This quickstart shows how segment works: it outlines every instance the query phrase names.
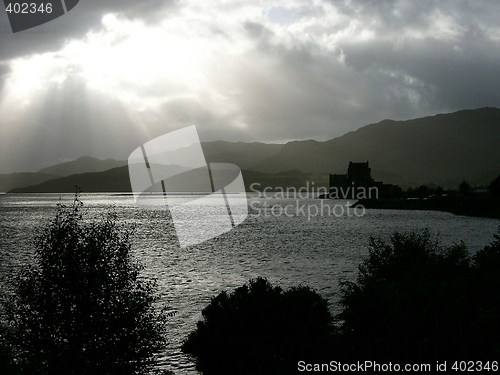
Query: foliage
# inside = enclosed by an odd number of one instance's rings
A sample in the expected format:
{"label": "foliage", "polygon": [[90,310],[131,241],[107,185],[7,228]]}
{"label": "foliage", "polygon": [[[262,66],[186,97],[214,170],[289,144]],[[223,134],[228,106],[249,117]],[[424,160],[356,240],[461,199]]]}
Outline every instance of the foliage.
{"label": "foliage", "polygon": [[346,349],[343,354],[344,360],[369,358],[392,361],[438,360],[465,358],[490,360],[500,355],[500,291],[500,275],[498,271],[500,264],[500,239],[471,258],[464,243],[445,248],[426,230],[419,232],[393,234],[389,244],[375,237],[370,240],[369,256],[359,267],[359,275],[356,283],[343,282],[341,303],[345,310],[337,317],[342,323],[342,334],[340,339]]}
{"label": "foliage", "polygon": [[321,357],[328,346],[324,345],[332,328],[332,317],[328,309],[327,301],[318,294],[306,287],[297,287],[284,291],[279,287],[274,287],[265,279],[259,278],[253,280],[229,294],[224,291],[212,299],[211,303],[202,311],[203,319],[197,323],[197,327],[189,336],[181,350],[194,356],[197,361],[198,369],[206,375],[217,374],[289,374],[296,368],[298,359],[314,361]]}
{"label": "foliage", "polygon": [[80,212],[81,203],[77,195],[71,207],[60,206],[55,219],[42,232],[35,242],[36,248],[36,265],[26,270],[16,281],[15,294],[8,305],[7,314],[10,319],[11,339],[17,371],[24,374],[131,374],[144,372],[155,351],[164,346],[165,314],[156,310],[153,305],[156,301],[155,282],[142,279],[140,275],[141,267],[132,261],[130,251],[129,231],[124,231],[118,226],[114,213],[97,221],[85,221]]}
{"label": "foliage", "polygon": [[357,282],[343,282],[341,304],[344,310],[332,322],[324,299],[307,288],[294,288],[284,292],[281,288],[272,286],[264,279],[257,279],[231,293],[221,292],[203,311],[203,319],[184,343],[183,351],[196,357],[199,370],[205,375],[220,374],[296,374],[299,359],[309,363],[329,363],[332,358],[343,363],[352,363],[368,359],[383,362],[415,363],[472,358],[489,362],[500,355],[500,235],[495,235],[495,242],[472,256],[463,242],[446,248],[428,229],[407,233],[394,233],[388,242],[380,238],[370,238],[368,258],[359,266]]}
{"label": "foliage", "polygon": [[15,374],[16,372],[14,360],[14,356],[12,340],[12,333],[10,328],[4,323],[0,322],[0,369],[2,369],[2,374],[6,375]]}
{"label": "foliage", "polygon": [[418,189],[419,193],[423,196],[427,196],[429,195],[429,191],[430,189],[425,185],[421,185]]}
{"label": "foliage", "polygon": [[490,193],[495,196],[500,196],[500,175],[494,179],[490,184],[489,189]]}
{"label": "foliage", "polygon": [[470,193],[471,189],[471,187],[469,183],[464,179],[460,184],[459,187],[459,192],[465,194],[466,194]]}

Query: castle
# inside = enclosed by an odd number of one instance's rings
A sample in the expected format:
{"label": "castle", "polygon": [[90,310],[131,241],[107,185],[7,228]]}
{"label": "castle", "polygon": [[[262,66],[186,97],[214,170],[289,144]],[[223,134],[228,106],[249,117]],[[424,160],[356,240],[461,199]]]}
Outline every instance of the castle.
{"label": "castle", "polygon": [[337,199],[375,199],[383,197],[393,197],[402,191],[398,186],[390,184],[384,184],[383,182],[375,181],[371,176],[371,169],[368,161],[359,163],[349,162],[347,174],[329,174],[329,192],[330,198]]}

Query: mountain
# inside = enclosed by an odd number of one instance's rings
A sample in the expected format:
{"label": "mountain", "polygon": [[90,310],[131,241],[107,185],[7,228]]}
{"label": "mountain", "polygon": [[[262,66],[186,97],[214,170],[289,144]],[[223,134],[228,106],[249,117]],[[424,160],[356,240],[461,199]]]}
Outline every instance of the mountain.
{"label": "mountain", "polygon": [[465,178],[471,185],[488,184],[500,173],[500,109],[488,107],[474,110],[465,110],[449,114],[443,114],[405,121],[386,120],[366,126],[337,138],[324,142],[312,141],[296,141],[288,143],[275,155],[264,160],[255,166],[256,170],[269,173],[295,169],[305,173],[346,173],[349,161],[369,161],[374,171],[373,176],[385,176],[384,182],[416,186],[432,183],[446,187],[455,187]]}
{"label": "mountain", "polygon": [[9,193],[71,193],[75,192],[75,185],[82,189],[84,193],[101,192],[130,192],[131,190],[129,175],[127,166],[115,168],[106,171],[77,174],[69,176],[52,179],[39,184],[23,188],[16,188],[9,191]]}
{"label": "mountain", "polygon": [[[257,164],[269,157],[276,155],[282,148],[283,144],[269,144],[257,142],[250,143],[238,142],[215,141],[202,143],[202,148],[207,162],[211,162],[230,163],[238,165],[241,169],[250,169]],[[88,156],[84,156],[75,160],[40,169],[38,173],[48,174],[63,177],[78,174],[92,172],[99,172],[127,165],[127,160],[116,160],[112,159],[102,160]],[[181,160],[185,162],[189,158],[190,152],[190,147],[176,150],[175,158],[179,159],[179,153],[184,152],[184,156],[180,156]],[[177,162],[174,159],[173,163]]]}
{"label": "mountain", "polygon": [[99,172],[127,165],[127,161],[119,161],[111,159],[103,160],[91,157],[85,156],[75,160],[59,164],[41,169],[37,172],[16,173],[8,174],[0,174],[0,192],[6,192],[18,188],[25,188],[31,186],[37,185],[49,180],[72,175],[90,172]]}
{"label": "mountain", "polygon": [[27,187],[33,185],[39,184],[43,182],[58,177],[52,174],[42,173],[13,173],[11,174],[0,174],[0,192],[6,192],[12,189],[19,187]]}
{"label": "mountain", "polygon": [[[124,175],[128,180],[128,170],[117,171],[96,175],[95,172],[102,172],[128,165],[126,161],[119,161],[111,159],[103,160],[87,156],[71,161],[41,169],[36,173],[19,173],[8,175],[0,175],[0,192],[73,192],[75,184],[82,187],[83,191],[90,192],[113,191],[113,192],[130,191],[130,182],[126,182]],[[276,144],[268,144],[256,142],[252,143],[217,141],[202,143],[202,147],[207,162],[222,162],[235,164],[242,168],[247,168],[256,164],[268,157],[276,155],[284,145]],[[183,152],[186,156],[183,161],[191,154],[188,146]],[[118,179],[114,182],[105,180],[110,179]],[[51,178],[55,181],[48,182]],[[60,177],[69,177],[64,179]]]}
{"label": "mountain", "polygon": [[[15,188],[7,192],[10,193],[74,193],[77,185],[84,193],[105,192],[132,192],[131,187],[128,167],[124,166],[101,172],[97,172],[78,174],[52,179],[33,186]],[[316,181],[315,189],[321,186],[326,186],[326,179],[322,176],[312,176],[296,170],[292,171],[287,171],[274,174],[269,174],[261,172],[243,170],[242,173],[245,185],[246,191],[254,191],[261,190],[267,187],[292,187],[299,188],[306,185],[308,181]],[[208,181],[201,181],[199,176],[203,177],[203,174],[190,176],[188,171],[169,180],[170,186],[180,186],[179,191],[186,191],[185,187],[187,182],[191,187],[190,191],[206,191],[205,187],[211,188]],[[161,190],[150,189],[153,191],[161,191]],[[179,176],[181,181],[176,181]],[[162,187],[155,185],[157,189]],[[182,168],[178,170],[182,173]],[[257,185],[252,186],[255,182]]]}
{"label": "mountain", "polygon": [[267,159],[279,153],[285,145],[281,144],[271,144],[256,142],[251,143],[237,142],[213,141],[215,142],[206,142],[202,143],[202,148],[207,162],[218,163],[229,163],[234,164],[245,170],[252,170],[257,165]]}
{"label": "mountain", "polygon": [[44,168],[39,170],[38,173],[45,173],[63,177],[78,174],[92,172],[100,172],[114,168],[121,167],[127,165],[127,161],[119,161],[111,159],[102,160],[88,156],[84,156],[72,161],[59,164],[49,167]]}
{"label": "mountain", "polygon": [[[324,142],[311,140],[290,142],[284,145],[276,144],[232,142],[219,141],[201,143],[207,162],[235,163],[242,169],[246,187],[255,182],[260,183],[261,189],[267,186],[304,186],[306,181],[314,181],[316,187],[327,185],[328,173],[346,173],[349,161],[359,162],[369,160],[373,176],[376,180],[399,185],[403,187],[433,184],[449,188],[455,187],[465,178],[472,186],[487,185],[500,174],[500,109],[488,107],[403,121],[384,120],[375,124],[371,124],[337,138]],[[24,174],[0,175],[0,188],[3,180],[6,187],[21,187],[11,192],[74,192],[74,185],[80,186],[84,192],[109,192],[130,191],[127,161],[101,160],[89,157],[83,157],[76,160],[40,170],[38,174]],[[47,181],[51,176],[46,173],[64,177]],[[25,175],[22,179],[13,175]],[[190,155],[187,147],[184,154]]]}
{"label": "mountain", "polygon": [[[91,157],[85,156],[75,160],[59,164],[41,169],[37,172],[4,174],[0,174],[0,192],[7,192],[17,188],[24,188],[41,184],[49,180],[72,175],[90,172],[98,172],[105,171],[110,169],[127,165],[127,161],[119,161],[111,159],[103,160]],[[50,186],[48,184],[43,186]]]}

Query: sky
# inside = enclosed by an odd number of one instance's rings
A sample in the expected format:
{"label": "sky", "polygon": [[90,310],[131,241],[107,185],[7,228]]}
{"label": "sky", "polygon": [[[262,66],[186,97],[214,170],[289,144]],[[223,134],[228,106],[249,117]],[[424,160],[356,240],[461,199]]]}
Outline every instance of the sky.
{"label": "sky", "polygon": [[218,0],[80,0],[79,4],[65,15],[43,25],[12,34],[3,5],[0,11],[0,173],[31,171],[86,155],[124,160],[141,144],[173,130],[196,124],[201,141],[217,140],[278,143],[304,139],[327,140],[387,118],[400,120],[487,106],[500,107],[500,2],[487,0],[312,0]]}

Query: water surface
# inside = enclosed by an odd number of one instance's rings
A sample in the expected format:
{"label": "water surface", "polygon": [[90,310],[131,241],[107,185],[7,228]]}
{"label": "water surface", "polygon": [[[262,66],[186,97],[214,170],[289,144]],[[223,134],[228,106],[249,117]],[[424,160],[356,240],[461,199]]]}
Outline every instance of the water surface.
{"label": "water surface", "polygon": [[[193,363],[179,351],[180,345],[201,317],[201,311],[209,302],[211,297],[223,290],[231,290],[242,285],[250,279],[261,276],[285,288],[301,284],[310,286],[329,300],[333,312],[339,312],[337,305],[339,280],[355,280],[357,267],[367,253],[367,244],[370,236],[387,237],[396,230],[400,231],[429,228],[447,245],[464,241],[473,253],[490,243],[498,227],[498,220],[460,216],[442,212],[428,211],[367,210],[362,217],[348,214],[310,217],[294,210],[288,210],[289,215],[279,215],[280,209],[290,205],[316,206],[321,201],[313,199],[267,199],[249,198],[252,207],[248,218],[234,230],[198,245],[180,249],[163,206],[136,206],[132,196],[104,194],[83,194],[85,218],[98,218],[113,209],[117,214],[119,221],[126,226],[136,226],[133,241],[133,253],[146,266],[144,271],[149,277],[158,279],[161,301],[177,312],[169,324],[169,349],[160,355],[161,366],[172,370],[179,375],[196,374]],[[0,274],[3,278],[2,288],[8,288],[8,282],[13,272],[33,260],[32,238],[54,217],[57,203],[71,204],[72,196],[65,194],[0,194]],[[265,215],[257,209],[265,203],[276,208]],[[328,205],[346,205],[344,201],[323,201]]]}

